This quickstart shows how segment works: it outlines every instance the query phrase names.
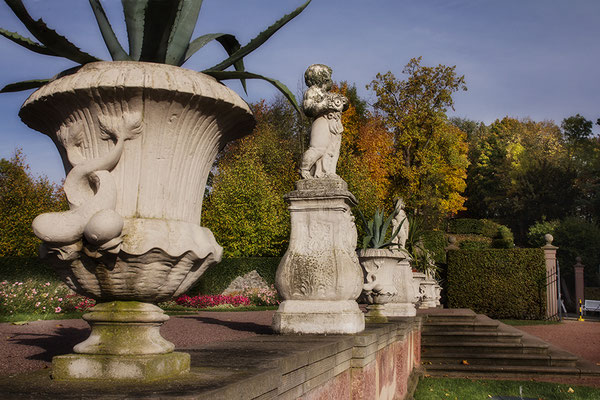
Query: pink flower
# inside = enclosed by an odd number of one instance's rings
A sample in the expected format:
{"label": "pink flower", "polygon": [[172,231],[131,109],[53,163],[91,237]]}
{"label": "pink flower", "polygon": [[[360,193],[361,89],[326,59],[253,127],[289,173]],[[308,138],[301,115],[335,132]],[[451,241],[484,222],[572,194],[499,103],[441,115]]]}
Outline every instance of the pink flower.
{"label": "pink flower", "polygon": [[55,309],[55,313],[60,313],[62,311],[61,307],[56,307]]}
{"label": "pink flower", "polygon": [[40,302],[36,302],[35,307],[39,307],[41,303]]}
{"label": "pink flower", "polygon": [[62,302],[63,300],[63,298],[58,298],[58,301]]}

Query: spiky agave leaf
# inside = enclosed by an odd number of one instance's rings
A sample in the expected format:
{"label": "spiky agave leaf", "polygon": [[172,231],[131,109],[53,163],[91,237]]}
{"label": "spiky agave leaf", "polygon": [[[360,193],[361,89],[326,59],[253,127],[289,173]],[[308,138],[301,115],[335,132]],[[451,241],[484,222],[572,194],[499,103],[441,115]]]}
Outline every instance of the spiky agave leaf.
{"label": "spiky agave leaf", "polygon": [[292,12],[284,16],[253,39],[246,45],[241,48],[227,59],[220,63],[208,69],[210,70],[224,70],[256,49],[260,46],[276,32],[286,24],[302,12],[312,0],[309,0]]}
{"label": "spiky agave leaf", "polygon": [[[207,44],[213,40],[217,40],[223,47],[229,55],[234,53],[240,49],[241,45],[234,35],[219,33],[212,33],[203,35],[195,39],[190,44],[184,58],[184,62],[188,60],[191,56]],[[234,65],[236,71],[244,71],[245,69],[243,59],[239,59]],[[245,79],[240,79],[245,92],[247,93]]]}
{"label": "spiky agave leaf", "polygon": [[137,61],[145,61],[163,63],[175,65],[181,65],[197,20],[201,4],[201,0],[122,0],[123,9],[130,43],[130,57]]}
{"label": "spiky agave leaf", "polygon": [[0,89],[0,93],[4,93],[21,91],[25,90],[38,88],[44,85],[50,81],[50,79],[39,79],[37,80],[30,80],[13,83],[7,85]]}
{"label": "spiky agave leaf", "polygon": [[0,35],[1,35],[18,44],[30,50],[40,54],[55,56],[60,56],[51,50],[46,47],[35,42],[28,38],[22,36],[15,32],[13,32],[0,28]]}
{"label": "spiky agave leaf", "polygon": [[110,53],[113,60],[118,61],[132,60],[125,51],[119,42],[114,32],[103,8],[99,0],[88,0],[93,11],[104,41]]}
{"label": "spiky agave leaf", "polygon": [[239,79],[259,79],[264,80],[270,83],[276,87],[286,98],[294,107],[299,113],[301,112],[298,104],[295,97],[292,93],[284,84],[277,80],[270,78],[257,74],[252,73],[245,71],[221,71],[205,70],[201,72],[211,76],[212,76],[218,80]]}
{"label": "spiky agave leaf", "polygon": [[202,5],[202,0],[185,0],[180,3],[167,43],[165,63],[173,65],[180,66],[185,62],[191,38],[197,22],[199,13]]}
{"label": "spiky agave leaf", "polygon": [[144,38],[145,10],[149,0],[122,0],[122,5],[128,37],[129,47],[129,54],[132,59],[136,61],[140,60]]}
{"label": "spiky agave leaf", "polygon": [[34,37],[56,54],[81,64],[97,61],[100,60],[82,51],[73,44],[67,39],[53,30],[47,27],[42,19],[34,20],[27,11],[21,0],[5,0],[6,3]]}

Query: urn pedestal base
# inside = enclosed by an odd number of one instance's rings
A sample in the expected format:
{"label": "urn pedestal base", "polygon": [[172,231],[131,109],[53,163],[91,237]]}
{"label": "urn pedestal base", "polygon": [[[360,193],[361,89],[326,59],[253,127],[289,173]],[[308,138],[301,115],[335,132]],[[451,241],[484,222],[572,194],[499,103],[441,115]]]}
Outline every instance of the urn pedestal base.
{"label": "urn pedestal base", "polygon": [[190,370],[190,356],[186,353],[175,353],[173,344],[160,335],[160,327],[169,317],[158,307],[152,304],[134,301],[114,301],[95,305],[83,318],[91,325],[91,334],[85,341],[76,345],[73,350],[77,353],[53,357],[52,373],[53,379],[62,380],[91,379],[102,380],[110,379],[119,380],[154,380],[173,377]]}
{"label": "urn pedestal base", "polygon": [[363,331],[365,327],[364,316],[355,300],[341,301],[307,300],[287,300],[281,303],[273,318],[273,329],[277,332],[284,334],[351,334]]}

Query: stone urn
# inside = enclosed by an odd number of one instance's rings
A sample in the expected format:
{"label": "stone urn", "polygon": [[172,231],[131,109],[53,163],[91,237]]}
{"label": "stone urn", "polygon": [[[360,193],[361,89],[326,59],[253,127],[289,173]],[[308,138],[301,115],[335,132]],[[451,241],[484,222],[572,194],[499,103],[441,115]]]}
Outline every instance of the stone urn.
{"label": "stone urn", "polygon": [[413,273],[413,278],[415,282],[415,285],[418,289],[418,299],[416,304],[416,308],[419,309],[425,308],[427,307],[422,307],[424,294],[424,289],[421,285],[426,279],[426,275],[423,273],[416,270],[413,270],[412,275]]}
{"label": "stone urn", "polygon": [[88,339],[73,348],[76,354],[54,357],[53,374],[56,379],[156,379],[189,370],[189,354],[173,352],[174,346],[160,336],[159,327],[169,318],[155,304],[183,293],[212,265],[220,261],[222,250],[209,230],[200,226],[202,203],[207,177],[218,152],[230,141],[251,132],[255,122],[248,105],[234,92],[214,79],[201,73],[163,64],[135,62],[99,62],[85,65],[74,74],[56,79],[33,93],[22,106],[19,116],[28,126],[49,136],[58,148],[67,174],[64,188],[71,209],[65,212],[42,214],[33,221],[34,232],[43,241],[42,253],[69,287],[78,293],[96,299],[98,304],[83,318],[91,324],[92,332]]}
{"label": "stone urn", "polygon": [[431,273],[427,272],[423,274],[424,278],[420,283],[420,288],[423,295],[421,301],[419,308],[422,309],[430,308],[434,308],[438,306],[440,297],[438,288],[439,286],[437,281]]}
{"label": "stone urn", "polygon": [[418,299],[418,287],[413,279],[410,257],[405,252],[395,249],[364,249],[358,251],[358,257],[364,273],[363,296],[368,302],[368,309],[367,318],[372,322],[390,317],[397,317],[416,316],[415,304]]}

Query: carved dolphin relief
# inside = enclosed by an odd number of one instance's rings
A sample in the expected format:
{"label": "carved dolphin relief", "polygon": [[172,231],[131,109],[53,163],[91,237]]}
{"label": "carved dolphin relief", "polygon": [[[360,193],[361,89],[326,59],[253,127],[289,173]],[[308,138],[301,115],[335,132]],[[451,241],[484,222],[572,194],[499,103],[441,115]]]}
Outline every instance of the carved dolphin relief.
{"label": "carved dolphin relief", "polygon": [[73,134],[66,133],[62,128],[60,137],[66,149],[69,162],[74,166],[65,179],[64,189],[70,207],[69,211],[40,214],[32,223],[34,234],[49,246],[54,248],[72,244],[81,240],[83,235],[91,245],[106,248],[114,247],[121,242],[120,237],[123,226],[123,219],[116,211],[117,191],[115,182],[110,172],[118,163],[122,154],[125,141],[138,137],[143,130],[141,113],[124,112],[122,117],[102,115],[98,117],[101,140],[114,140],[115,146],[103,157],[87,160],[83,158],[77,149],[82,142],[82,135],[80,131]]}

